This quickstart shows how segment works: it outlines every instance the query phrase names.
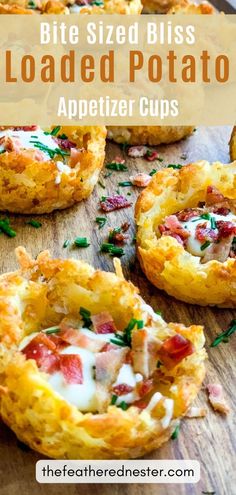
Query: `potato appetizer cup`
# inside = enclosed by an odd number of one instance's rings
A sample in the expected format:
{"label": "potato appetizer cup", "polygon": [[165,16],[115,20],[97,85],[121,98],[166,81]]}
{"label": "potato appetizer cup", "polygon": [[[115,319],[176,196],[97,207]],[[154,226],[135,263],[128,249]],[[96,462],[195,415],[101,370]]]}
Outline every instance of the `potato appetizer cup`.
{"label": "potato appetizer cup", "polygon": [[236,160],[236,126],[235,126],[232,131],[232,132],[229,145],[230,145],[230,156],[232,161]]}
{"label": "potato appetizer cup", "polygon": [[140,0],[64,0],[60,1],[56,0],[15,0],[5,1],[3,0],[0,4],[0,13],[17,14],[37,13],[46,14],[68,14],[72,13],[79,14],[114,14],[112,13],[121,14],[139,14],[143,8]]}
{"label": "potato appetizer cup", "polygon": [[0,339],[1,343],[0,374],[0,414],[5,423],[13,430],[19,439],[41,453],[53,458],[82,459],[137,458],[155,449],[168,439],[196,396],[205,374],[204,361],[205,357],[203,327],[193,325],[187,328],[181,324],[167,323],[145,303],[134,286],[123,278],[119,261],[115,260],[116,274],[96,270],[82,261],[70,260],[51,260],[47,252],[41,253],[36,261],[32,260],[21,247],[17,251],[21,267],[17,272],[0,276]]}
{"label": "potato appetizer cup", "polygon": [[0,209],[6,211],[27,214],[34,214],[49,213],[56,209],[62,209],[73,205],[89,196],[98,180],[99,173],[103,165],[106,132],[104,127],[53,127],[47,130],[43,130],[37,126],[29,126],[27,127],[0,128]]}
{"label": "potato appetizer cup", "polygon": [[123,143],[131,145],[147,145],[152,146],[171,143],[178,141],[192,134],[195,126],[132,126],[128,127],[118,126],[108,126],[107,128],[108,132],[107,137],[112,140],[120,144]]}
{"label": "potato appetizer cup", "polygon": [[164,290],[170,295],[185,302],[202,305],[213,305],[232,308],[236,307],[236,173],[236,162],[226,165],[218,162],[211,164],[206,161],[201,161],[181,167],[162,169],[154,175],[152,180],[139,197],[136,205],[137,241],[137,252],[143,270],[149,280],[157,287]]}

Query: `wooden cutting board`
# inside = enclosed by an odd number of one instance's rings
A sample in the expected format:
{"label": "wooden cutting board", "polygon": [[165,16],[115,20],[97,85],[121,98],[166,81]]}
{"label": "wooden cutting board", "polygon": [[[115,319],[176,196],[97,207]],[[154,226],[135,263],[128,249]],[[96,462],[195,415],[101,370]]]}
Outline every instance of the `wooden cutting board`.
{"label": "wooden cutting board", "polygon": [[[99,253],[99,246],[107,237],[109,228],[121,225],[125,220],[131,224],[129,232],[130,239],[122,259],[125,276],[136,284],[145,300],[153,306],[155,310],[160,309],[167,321],[182,322],[187,325],[193,323],[204,325],[209,358],[205,383],[212,382],[222,382],[228,403],[231,408],[231,414],[225,417],[213,412],[207,402],[207,397],[204,387],[196,403],[208,408],[207,418],[201,419],[187,419],[183,421],[178,439],[172,440],[150,456],[151,459],[197,459],[201,464],[201,481],[196,485],[108,485],[38,485],[35,480],[35,463],[41,456],[19,445],[14,435],[2,423],[0,430],[0,457],[1,495],[14,495],[20,493],[27,495],[74,495],[78,493],[82,495],[109,495],[112,489],[113,495],[197,495],[209,492],[218,495],[236,495],[236,477],[233,462],[235,454],[235,447],[233,413],[236,403],[234,388],[235,382],[234,353],[236,349],[236,336],[233,336],[228,344],[222,344],[214,349],[208,347],[218,333],[227,327],[232,319],[236,317],[235,311],[219,309],[203,308],[179,302],[159,291],[146,280],[135,257],[135,247],[132,243],[134,229],[132,208],[108,214],[108,222],[103,229],[99,231],[94,218],[102,213],[98,211],[99,196],[116,192],[118,182],[128,180],[129,176],[138,171],[150,171],[172,163],[186,163],[200,159],[219,160],[225,163],[229,162],[228,144],[230,133],[230,128],[200,128],[188,139],[173,145],[157,147],[160,156],[165,160],[161,163],[158,161],[151,163],[141,159],[127,159],[119,145],[107,144],[106,163],[123,154],[129,168],[128,172],[115,172],[106,180],[101,173],[101,180],[88,200],[71,209],[36,218],[42,222],[42,227],[38,229],[25,225],[27,217],[10,215],[12,224],[17,231],[17,238],[11,239],[0,235],[0,269],[2,273],[17,268],[13,249],[19,245],[23,245],[35,256],[44,249],[49,249],[53,256],[80,258],[89,261],[96,267],[106,270],[113,270],[112,259],[106,254]],[[65,239],[73,240],[76,236],[87,236],[92,244],[86,249],[63,249]],[[139,191],[137,188],[119,188],[125,195],[130,191],[129,197],[134,204]]]}

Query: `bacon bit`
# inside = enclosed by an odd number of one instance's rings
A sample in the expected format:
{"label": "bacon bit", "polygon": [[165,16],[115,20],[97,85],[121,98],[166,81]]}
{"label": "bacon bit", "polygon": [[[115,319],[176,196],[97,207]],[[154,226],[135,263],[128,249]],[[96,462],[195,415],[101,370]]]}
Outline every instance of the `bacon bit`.
{"label": "bacon bit", "polygon": [[181,335],[177,334],[165,340],[159,352],[159,357],[166,367],[170,369],[174,367],[185,358],[195,352],[195,349],[192,343],[187,339]]}
{"label": "bacon bit", "polygon": [[121,384],[114,386],[112,389],[112,391],[115,395],[120,396],[127,394],[133,391],[134,389],[135,388],[131,386],[126,384]]}
{"label": "bacon bit", "polygon": [[115,196],[110,196],[105,198],[105,199],[100,201],[100,206],[103,211],[108,212],[114,211],[120,209],[129,207],[133,204],[127,200],[127,198],[121,195],[113,195]]}
{"label": "bacon bit", "polygon": [[209,206],[214,205],[217,203],[224,202],[226,198],[224,196],[215,186],[209,186],[207,187],[206,198],[206,206]]}
{"label": "bacon bit", "polygon": [[135,158],[147,156],[146,155],[148,151],[148,148],[145,146],[133,146],[128,149],[128,156]]}
{"label": "bacon bit", "polygon": [[230,410],[223,396],[223,389],[221,385],[217,383],[211,383],[206,386],[206,388],[209,394],[209,401],[211,404],[214,410],[224,414],[228,414]]}
{"label": "bacon bit", "polygon": [[29,126],[21,126],[13,127],[14,130],[19,131],[21,130],[26,131],[35,131],[40,127],[37,125],[33,125]]}
{"label": "bacon bit", "polygon": [[54,141],[62,148],[66,150],[69,150],[73,148],[76,148],[76,143],[73,142],[66,138],[66,139],[59,138],[57,137],[53,137]]}
{"label": "bacon bit", "polygon": [[199,216],[199,211],[200,210],[196,209],[187,208],[183,210],[177,213],[176,212],[176,216],[180,222],[186,222],[190,220],[191,218]]}
{"label": "bacon bit", "polygon": [[44,372],[51,373],[59,369],[59,358],[57,354],[55,354],[56,348],[56,344],[43,333],[40,333],[32,339],[29,343],[21,352],[25,355],[26,359],[34,359],[36,362],[39,369]]}
{"label": "bacon bit", "polygon": [[190,236],[190,234],[187,230],[183,228],[176,215],[171,215],[167,217],[166,216],[164,224],[159,225],[159,230],[161,234],[162,235],[174,237],[180,244],[184,245],[185,240]]}
{"label": "bacon bit", "polygon": [[45,161],[45,155],[39,150],[35,150],[34,153],[34,159],[37,161],[42,162],[40,161]]}
{"label": "bacon bit", "polygon": [[152,179],[153,178],[149,175],[145,173],[139,173],[134,176],[130,176],[129,178],[133,185],[139,187],[145,187],[149,184]]}
{"label": "bacon bit", "polygon": [[198,224],[196,228],[195,234],[195,238],[200,241],[202,242],[209,241],[216,241],[218,238],[218,233],[213,229],[207,227],[207,222],[203,222],[205,223]]}
{"label": "bacon bit", "polygon": [[3,146],[5,150],[10,152],[14,151],[18,154],[21,148],[21,144],[19,140],[19,139],[11,137],[6,136],[2,136],[0,139],[0,145],[2,145]]}
{"label": "bacon bit", "polygon": [[145,377],[149,377],[153,373],[156,368],[156,364],[159,350],[161,346],[161,341],[150,334],[148,332],[146,329],[140,329],[140,330],[132,332],[132,348],[133,366],[135,373],[141,373]]}
{"label": "bacon bit", "polygon": [[100,334],[116,333],[116,329],[114,321],[111,315],[106,311],[105,311],[98,314],[91,316],[91,319],[94,327],[95,333]]}
{"label": "bacon bit", "polygon": [[189,408],[185,416],[185,417],[190,418],[198,418],[205,417],[207,414],[207,410],[205,408],[201,407],[194,407],[194,406]]}
{"label": "bacon bit", "polygon": [[66,382],[66,383],[71,384],[82,384],[83,382],[83,377],[82,362],[80,356],[76,354],[61,354],[60,357],[60,371],[61,371]]}
{"label": "bacon bit", "polygon": [[98,352],[103,348],[104,344],[104,342],[98,340],[81,333],[77,330],[72,328],[68,328],[68,329],[61,331],[60,334],[61,339],[65,341],[68,344],[72,345],[76,345],[80,347],[88,350],[92,352]]}
{"label": "bacon bit", "polygon": [[119,346],[117,346],[116,344],[108,343],[107,343],[101,348],[101,352],[106,352],[112,350],[117,350]]}
{"label": "bacon bit", "polygon": [[80,161],[81,157],[81,152],[82,154],[83,149],[71,148],[71,151],[69,164],[71,167],[75,167]]}
{"label": "bacon bit", "polygon": [[121,158],[123,157],[117,156],[116,156],[114,160],[113,159],[112,163],[117,163],[124,164],[125,163],[125,159]]}
{"label": "bacon bit", "polygon": [[153,389],[154,385],[154,384],[152,379],[147,379],[137,384],[137,390],[140,398],[144,397],[146,395]]}
{"label": "bacon bit", "polygon": [[148,150],[145,156],[146,160],[150,161],[151,162],[157,159],[158,158],[158,154],[157,151],[154,150],[150,151],[152,150]]}
{"label": "bacon bit", "polygon": [[101,352],[96,354],[95,358],[96,374],[96,378],[97,382],[101,382],[105,386],[111,385],[115,381],[120,368],[124,362],[125,358],[128,348],[120,348],[118,349],[110,350],[106,352]]}
{"label": "bacon bit", "polygon": [[130,224],[128,222],[124,222],[121,226],[122,233],[123,232],[127,232],[130,227]]}
{"label": "bacon bit", "polygon": [[134,402],[133,403],[132,405],[136,407],[137,407],[142,410],[146,409],[146,408],[148,404],[148,402],[142,400],[138,400]]}
{"label": "bacon bit", "polygon": [[218,239],[225,238],[226,238],[232,235],[236,236],[236,225],[233,223],[229,221],[217,221],[216,224],[218,231],[219,229]]}

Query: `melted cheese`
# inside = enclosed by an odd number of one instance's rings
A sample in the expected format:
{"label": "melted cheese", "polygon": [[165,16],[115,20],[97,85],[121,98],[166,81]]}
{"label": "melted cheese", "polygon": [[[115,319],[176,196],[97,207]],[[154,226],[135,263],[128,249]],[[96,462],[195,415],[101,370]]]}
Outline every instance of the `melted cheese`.
{"label": "melted cheese", "polygon": [[[203,250],[201,250],[201,247],[204,243],[195,238],[197,226],[201,224],[206,222],[206,228],[211,228],[211,224],[210,220],[195,217],[185,222],[180,222],[183,227],[190,233],[190,237],[186,241],[186,248],[192,255],[201,257],[205,255],[210,246]],[[210,216],[216,220],[214,221],[229,221],[236,222],[236,216],[230,213],[226,216],[221,215],[214,213],[210,213]],[[216,233],[219,230],[215,229]]]}
{"label": "melted cheese", "polygon": [[[131,365],[129,364],[123,364],[120,370],[116,381],[113,385],[113,388],[114,387],[118,385],[124,384],[128,385],[132,387],[135,387],[137,383],[143,379],[142,375],[138,373],[136,374],[135,374]],[[134,392],[136,391],[132,391],[128,393],[117,397],[116,404],[117,405],[124,401],[128,404],[132,403],[133,402],[138,399],[137,393]]]}
{"label": "melted cheese", "polygon": [[[43,130],[39,128],[38,130],[32,131],[17,130],[11,129],[7,129],[0,131],[0,138],[5,137],[15,138],[19,141],[21,149],[37,149],[32,141],[41,143],[47,147],[54,150],[54,149],[58,148],[58,145],[50,134],[45,134]],[[45,157],[45,161],[48,160],[49,156],[47,152],[41,152],[44,157]],[[5,151],[4,145],[0,145],[0,151]]]}

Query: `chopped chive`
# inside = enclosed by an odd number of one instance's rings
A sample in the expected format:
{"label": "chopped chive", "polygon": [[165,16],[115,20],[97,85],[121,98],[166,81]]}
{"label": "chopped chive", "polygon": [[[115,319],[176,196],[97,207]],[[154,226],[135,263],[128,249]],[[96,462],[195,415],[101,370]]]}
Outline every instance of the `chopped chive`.
{"label": "chopped chive", "polygon": [[107,221],[107,219],[103,217],[96,217],[95,221],[98,225],[100,230],[102,228],[103,228]]}
{"label": "chopped chive", "polygon": [[104,189],[107,188],[105,186],[101,181],[100,179],[98,182],[98,183],[100,186],[101,187]]}
{"label": "chopped chive", "polygon": [[157,365],[156,365],[158,369],[164,364],[159,360],[157,362]]}
{"label": "chopped chive", "polygon": [[80,308],[79,313],[82,318],[83,322],[85,326],[85,327],[89,327],[92,323],[92,321],[90,317],[91,316],[91,312],[85,308],[81,307]]}
{"label": "chopped chive", "polygon": [[113,394],[111,400],[111,405],[114,405],[116,403],[118,396]]}
{"label": "chopped chive", "polygon": [[182,153],[180,157],[180,159],[185,160],[187,159],[187,153]]}
{"label": "chopped chive", "polygon": [[10,226],[10,222],[8,218],[5,218],[0,220],[0,232],[1,232],[5,233],[8,237],[12,238],[16,236],[16,231],[13,230]]}
{"label": "chopped chive", "polygon": [[112,171],[110,172],[106,172],[108,173],[104,174],[104,178],[108,178],[112,175]]}
{"label": "chopped chive", "polygon": [[208,492],[210,491],[202,491],[202,493],[201,491],[202,495],[216,495],[216,492],[214,491]]}
{"label": "chopped chive", "polygon": [[67,135],[63,133],[64,134],[58,135],[58,139],[59,138],[63,140],[68,139],[68,136]]}
{"label": "chopped chive", "polygon": [[167,168],[180,169],[182,168],[182,165],[180,164],[169,164],[167,167]]}
{"label": "chopped chive", "polygon": [[121,163],[113,161],[114,162],[111,162],[105,165],[106,168],[110,170],[117,171],[126,171],[128,170],[127,166],[123,163]]}
{"label": "chopped chive", "polygon": [[137,326],[137,329],[141,329],[144,327],[144,323],[143,320],[138,320],[134,318],[132,318],[129,323],[127,327],[124,330],[124,339],[130,347],[131,343],[131,336],[133,329],[134,331],[135,326]]}
{"label": "chopped chive", "polygon": [[53,136],[56,136],[60,130],[61,126],[57,126],[53,128],[51,132],[52,137]]}
{"label": "chopped chive", "polygon": [[216,222],[214,217],[211,217],[210,219],[211,225],[211,229],[215,230],[216,228]]}
{"label": "chopped chive", "polygon": [[208,220],[210,220],[211,217],[209,213],[207,213],[209,212],[205,213],[201,215],[200,214],[200,218]]}
{"label": "chopped chive", "polygon": [[103,252],[108,253],[112,256],[117,256],[119,257],[124,255],[124,249],[120,247],[118,247],[113,244],[108,242],[109,243],[103,243],[100,247],[100,251]]}
{"label": "chopped chive", "polygon": [[77,247],[84,248],[88,247],[90,244],[87,238],[85,237],[77,237],[74,241],[74,245]]}
{"label": "chopped chive", "polygon": [[201,247],[201,249],[200,247],[201,251],[203,251],[212,244],[211,243],[210,241],[206,241]]}
{"label": "chopped chive", "polygon": [[113,245],[113,242],[115,235],[121,233],[121,228],[119,227],[114,228],[112,231],[110,231],[108,238],[108,243],[112,243]]}
{"label": "chopped chive", "polygon": [[127,347],[127,345],[124,341],[117,339],[118,340],[114,339],[110,339],[110,342],[116,345],[123,347]]}
{"label": "chopped chive", "polygon": [[128,187],[132,186],[132,182],[130,181],[123,181],[125,182],[120,182],[119,181],[118,186],[123,187]]}
{"label": "chopped chive", "polygon": [[67,248],[70,244],[70,241],[69,240],[65,240],[63,244],[63,248]]}
{"label": "chopped chive", "polygon": [[107,196],[101,196],[100,202],[105,202],[107,200]]}
{"label": "chopped chive", "polygon": [[36,220],[32,219],[28,221],[27,220],[26,224],[38,229],[39,228],[42,226],[42,223]]}
{"label": "chopped chive", "polygon": [[116,407],[118,407],[125,411],[126,410],[128,409],[128,404],[124,401],[123,401]]}
{"label": "chopped chive", "polygon": [[227,342],[229,338],[234,333],[236,332],[236,319],[235,319],[231,321],[229,328],[225,331],[219,334],[215,339],[210,346],[211,347],[215,347],[219,345],[219,344],[223,342]]}
{"label": "chopped chive", "polygon": [[28,8],[31,9],[36,9],[37,7],[37,5],[35,1],[33,0],[29,0],[28,3]]}
{"label": "chopped chive", "polygon": [[163,162],[165,160],[163,158],[159,157],[157,157],[157,159],[159,162]]}
{"label": "chopped chive", "polygon": [[178,438],[180,430],[180,425],[177,425],[174,431],[171,436],[171,439],[174,440]]}
{"label": "chopped chive", "polygon": [[152,171],[148,174],[151,176],[155,175],[157,171],[157,169],[152,169]]}
{"label": "chopped chive", "polygon": [[60,329],[58,326],[53,326],[55,327],[51,327],[43,331],[45,332],[42,332],[48,335],[52,334],[57,333],[61,330]]}
{"label": "chopped chive", "polygon": [[134,245],[136,242],[137,238],[136,233],[133,237],[132,242]]}

